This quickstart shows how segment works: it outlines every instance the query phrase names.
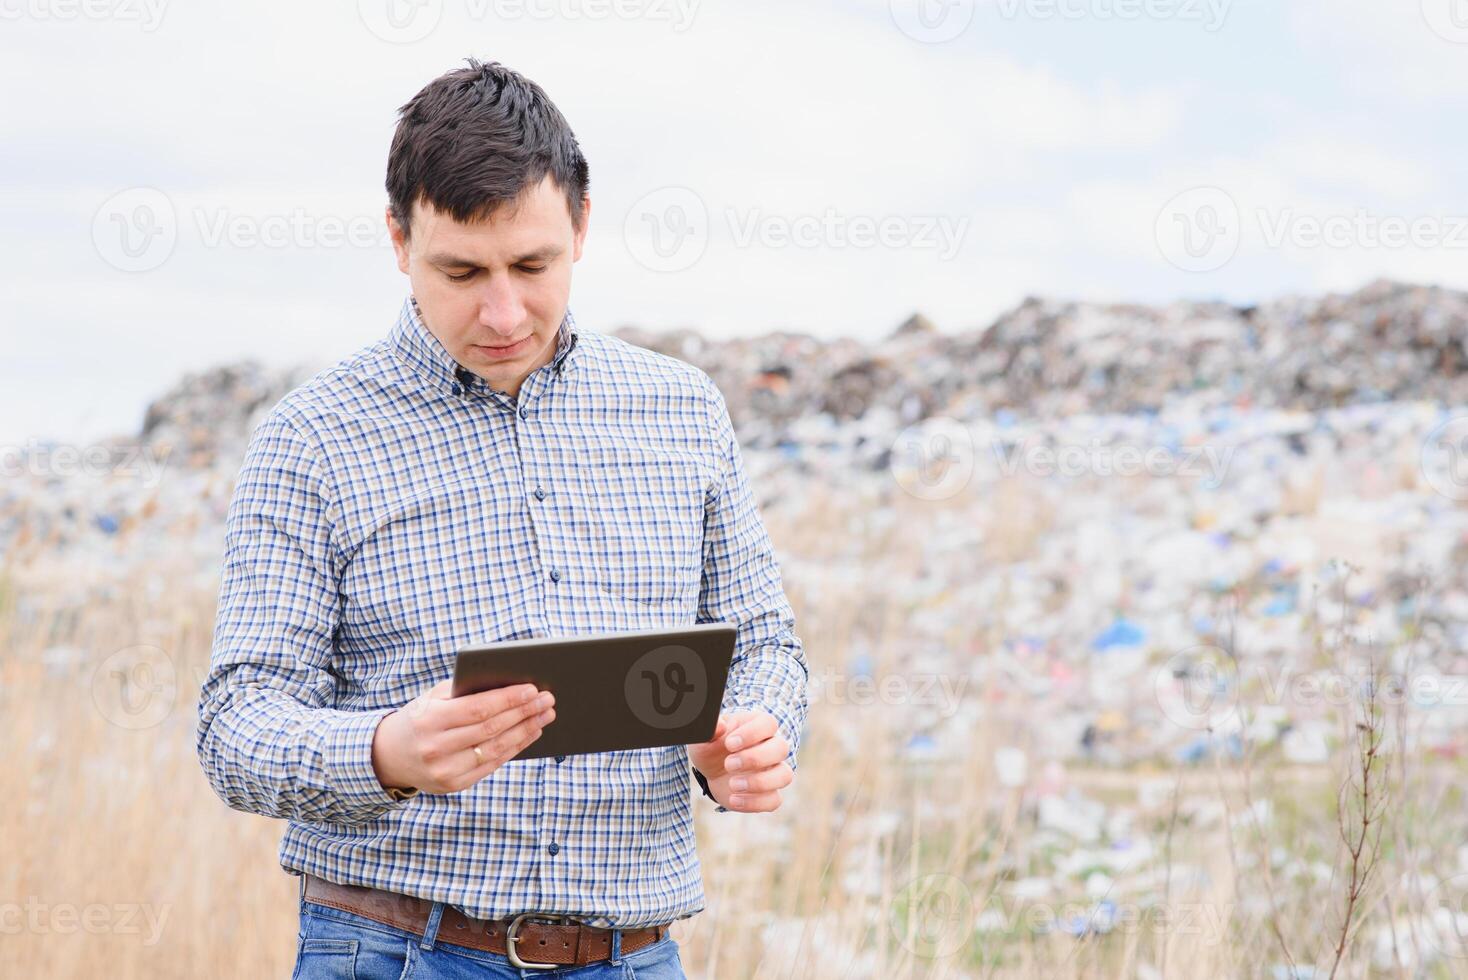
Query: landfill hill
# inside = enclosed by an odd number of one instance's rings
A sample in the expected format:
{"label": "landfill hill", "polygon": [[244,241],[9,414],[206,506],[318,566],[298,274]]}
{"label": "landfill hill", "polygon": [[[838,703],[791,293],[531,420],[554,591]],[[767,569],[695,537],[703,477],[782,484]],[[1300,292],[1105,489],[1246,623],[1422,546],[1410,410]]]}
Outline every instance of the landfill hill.
{"label": "landfill hill", "polygon": [[[1245,310],[1218,303],[1176,303],[1158,307],[1027,300],[983,330],[947,335],[917,314],[877,343],[784,333],[714,342],[687,331],[618,333],[701,366],[718,380],[739,428],[751,487],[803,616],[808,609],[836,678],[949,678],[983,692],[931,711],[904,697],[885,703],[913,758],[967,759],[977,730],[1009,731],[1039,759],[1125,765],[1169,756],[1188,764],[1243,750],[1242,718],[1194,653],[1225,648],[1238,658],[1232,691],[1295,690],[1293,678],[1327,679],[1333,669],[1323,637],[1420,673],[1441,699],[1421,728],[1427,751],[1468,758],[1468,702],[1452,679],[1468,677],[1468,474],[1462,463],[1468,295],[1380,281],[1346,295],[1281,299]],[[227,513],[244,446],[257,420],[307,374],[241,363],[190,376],[148,409],[142,441],[130,434],[117,461],[67,465],[44,453],[0,485],[0,568],[22,568],[43,615],[74,614],[142,583],[157,604],[184,587],[217,590]],[[1331,699],[1269,696],[1247,731],[1293,764],[1322,764],[1339,726]]]}
{"label": "landfill hill", "polygon": [[[740,437],[748,448],[766,448],[799,440],[800,422],[816,419],[836,425],[873,413],[904,424],[940,414],[964,421],[994,415],[1048,420],[1081,413],[1114,414],[1157,413],[1183,398],[1195,405],[1322,411],[1356,404],[1409,399],[1461,405],[1468,397],[1468,292],[1379,279],[1352,293],[1285,297],[1255,306],[1180,301],[1165,305],[1105,304],[1029,298],[985,328],[948,334],[917,313],[877,343],[784,332],[714,341],[692,330],[653,331],[629,326],[611,332],[631,342],[687,361],[708,372],[724,393]],[[197,465],[238,454],[255,423],[280,397],[312,374],[304,368],[272,370],[244,361],[188,376],[149,407],[140,437],[146,445],[167,444]]]}

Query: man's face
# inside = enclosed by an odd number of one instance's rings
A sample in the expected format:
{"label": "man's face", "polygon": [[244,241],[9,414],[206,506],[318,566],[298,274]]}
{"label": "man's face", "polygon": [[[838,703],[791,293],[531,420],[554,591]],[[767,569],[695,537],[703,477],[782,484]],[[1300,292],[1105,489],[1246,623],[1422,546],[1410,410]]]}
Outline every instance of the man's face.
{"label": "man's face", "polygon": [[555,356],[557,331],[567,309],[573,263],[580,259],[591,206],[587,198],[581,230],[575,231],[563,192],[549,175],[511,204],[502,205],[488,220],[465,225],[421,201],[413,204],[410,241],[388,211],[387,217],[399,269],[408,275],[426,326],[459,364],[495,387],[516,396],[523,379]]}

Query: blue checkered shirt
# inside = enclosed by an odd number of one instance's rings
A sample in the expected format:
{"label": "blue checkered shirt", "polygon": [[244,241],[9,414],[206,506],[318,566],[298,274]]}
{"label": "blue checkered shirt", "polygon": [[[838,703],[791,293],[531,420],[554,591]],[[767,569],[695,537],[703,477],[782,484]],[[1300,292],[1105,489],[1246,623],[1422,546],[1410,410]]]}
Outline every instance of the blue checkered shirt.
{"label": "blue checkered shirt", "polygon": [[456,650],[480,642],[726,622],[738,627],[724,710],[761,709],[773,715],[795,758],[807,708],[808,672],[773,550],[751,494],[724,399],[704,371],[593,331],[578,331],[569,310],[559,328],[554,360],[529,375],[515,399],[462,369],[425,326],[411,295],[387,338],[314,377],[275,405],[251,436],[227,517],[224,561],[210,672],[201,692],[196,749],[211,786],[231,808],[289,820],[278,855],[285,870],[442,901],[481,919],[532,910],[567,913],[599,926],[627,928],[692,916],[704,906],[692,821],[692,769],[684,746],[514,761],[463,792],[393,800],[373,773],[371,742],[380,719],[452,674]]}

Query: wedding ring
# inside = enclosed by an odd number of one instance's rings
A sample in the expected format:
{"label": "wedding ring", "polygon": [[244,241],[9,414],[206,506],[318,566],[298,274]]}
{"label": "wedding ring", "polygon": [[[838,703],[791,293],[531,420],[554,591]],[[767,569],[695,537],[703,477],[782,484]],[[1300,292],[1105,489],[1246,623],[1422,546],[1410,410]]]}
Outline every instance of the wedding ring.
{"label": "wedding ring", "polygon": [[479,745],[474,745],[473,752],[476,759],[480,765],[484,765],[485,759]]}

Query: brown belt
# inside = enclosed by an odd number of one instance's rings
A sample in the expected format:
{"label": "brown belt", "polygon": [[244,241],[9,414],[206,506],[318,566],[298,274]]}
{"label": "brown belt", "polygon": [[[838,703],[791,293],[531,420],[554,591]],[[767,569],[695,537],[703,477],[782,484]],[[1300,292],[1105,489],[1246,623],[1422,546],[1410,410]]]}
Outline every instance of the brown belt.
{"label": "brown belt", "polygon": [[[572,965],[580,966],[610,958],[612,930],[581,924],[567,916],[550,913],[526,913],[510,919],[488,920],[470,917],[453,906],[444,905],[437,938],[456,945],[508,956],[514,965],[527,967]],[[334,883],[310,874],[304,874],[304,900],[352,913],[422,936],[426,932],[432,901],[374,888]],[[621,953],[629,954],[654,943],[668,935],[668,924],[622,931]],[[560,919],[559,924],[538,920]]]}

